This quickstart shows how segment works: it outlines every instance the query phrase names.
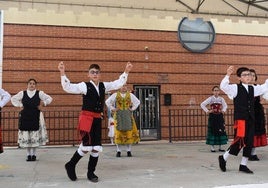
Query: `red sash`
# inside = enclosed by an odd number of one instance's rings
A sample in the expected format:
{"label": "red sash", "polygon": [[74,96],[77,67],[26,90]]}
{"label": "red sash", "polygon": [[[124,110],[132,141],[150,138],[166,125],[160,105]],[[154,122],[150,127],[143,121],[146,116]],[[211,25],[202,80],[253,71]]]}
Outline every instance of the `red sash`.
{"label": "red sash", "polygon": [[239,137],[243,137],[241,138],[245,137],[245,120],[236,120],[234,125],[234,129],[237,129],[237,132],[236,136]]}
{"label": "red sash", "polygon": [[88,111],[81,111],[79,117],[79,119],[78,130],[82,131],[87,132],[89,133],[91,129],[94,117],[95,118],[101,118],[101,113],[97,113]]}
{"label": "red sash", "polygon": [[221,113],[222,105],[223,104],[218,103],[214,103],[210,105],[211,109],[213,112],[214,113]]}
{"label": "red sash", "polygon": [[235,120],[234,127],[235,130],[236,128],[236,137],[234,139],[232,144],[234,144],[238,142],[240,147],[240,148],[245,147],[244,139],[245,135],[245,120]]}

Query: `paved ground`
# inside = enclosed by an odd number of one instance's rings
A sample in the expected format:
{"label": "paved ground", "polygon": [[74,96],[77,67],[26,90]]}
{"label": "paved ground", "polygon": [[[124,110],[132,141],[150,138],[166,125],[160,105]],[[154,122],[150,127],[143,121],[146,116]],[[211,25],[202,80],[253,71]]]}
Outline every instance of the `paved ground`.
{"label": "paved ground", "polygon": [[221,187],[240,188],[261,188],[268,187],[268,147],[258,148],[257,152],[261,160],[257,162],[249,162],[248,167],[254,171],[254,175],[238,172],[238,168],[241,158],[241,154],[237,157],[230,157],[227,164],[227,172],[220,172],[217,159],[220,152],[211,153],[208,146],[203,143],[169,143],[166,141],[159,141],[155,142],[142,142],[132,147],[133,157],[126,157],[126,152],[122,152],[122,158],[115,158],[115,146],[108,145],[104,145],[104,150],[101,154],[97,168],[96,173],[99,177],[99,182],[95,183],[89,182],[86,177],[88,155],[82,158],[77,167],[77,172],[78,180],[73,182],[68,179],[63,165],[68,161],[76,149],[76,147],[46,147],[38,149],[37,158],[37,162],[25,162],[26,152],[24,149],[10,148],[5,148],[5,152],[0,155],[0,186],[11,188],[45,188],[49,187],[70,188],[76,187],[81,188],[91,187],[110,188],[133,187],[137,188],[141,187],[152,188],[206,188]]}

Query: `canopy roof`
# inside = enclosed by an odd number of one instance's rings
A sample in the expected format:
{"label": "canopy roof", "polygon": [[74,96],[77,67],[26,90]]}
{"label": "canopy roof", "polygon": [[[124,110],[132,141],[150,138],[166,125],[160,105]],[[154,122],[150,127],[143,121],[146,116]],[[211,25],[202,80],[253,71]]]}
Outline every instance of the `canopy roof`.
{"label": "canopy roof", "polygon": [[176,0],[177,3],[187,8],[187,10],[194,14],[203,14],[227,16],[251,17],[262,18],[268,18],[268,0]]}

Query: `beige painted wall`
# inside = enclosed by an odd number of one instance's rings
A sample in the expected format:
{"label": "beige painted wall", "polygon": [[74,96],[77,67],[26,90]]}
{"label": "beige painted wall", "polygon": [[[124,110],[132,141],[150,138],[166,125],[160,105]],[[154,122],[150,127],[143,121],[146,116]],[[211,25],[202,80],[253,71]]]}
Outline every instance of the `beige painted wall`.
{"label": "beige painted wall", "polygon": [[[97,0],[32,0],[20,2],[20,1],[7,1],[1,1],[1,7],[4,11],[4,23],[29,24],[56,25],[91,27],[120,28],[133,29],[158,30],[175,31],[178,29],[178,24],[183,17],[195,18],[200,17],[212,21],[213,24],[217,33],[251,35],[268,36],[268,20],[259,18],[231,17],[216,16],[192,14],[183,6],[174,0],[137,0],[133,1],[119,0],[106,0],[105,2]],[[210,0],[206,6],[206,11],[229,12],[234,11],[221,1],[215,0]],[[197,2],[194,0],[188,0],[189,5]],[[252,9],[253,13],[257,15],[259,10]],[[219,6],[214,6],[215,2]]]}

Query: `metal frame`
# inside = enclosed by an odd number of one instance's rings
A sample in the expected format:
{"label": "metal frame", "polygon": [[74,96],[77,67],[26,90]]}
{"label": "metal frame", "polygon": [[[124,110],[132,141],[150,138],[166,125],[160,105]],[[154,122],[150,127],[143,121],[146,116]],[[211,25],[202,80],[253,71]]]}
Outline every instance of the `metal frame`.
{"label": "metal frame", "polygon": [[[215,39],[215,34],[216,36],[215,30],[213,25],[210,21],[206,21],[206,22],[210,27],[212,30],[212,32],[196,31],[183,30],[182,31],[181,26],[186,19],[188,19],[189,18],[185,17],[180,21],[180,23],[178,27],[178,36],[179,40],[183,46],[183,47],[192,52],[201,53],[206,51],[211,48],[214,43]],[[191,33],[204,34],[208,34],[212,36],[212,40],[210,42],[204,41],[198,41],[190,40],[192,41],[184,40],[182,39],[181,34],[183,33]],[[203,44],[207,44],[207,47],[202,49],[198,50],[193,49],[188,46],[187,43]]]}
{"label": "metal frame", "polygon": [[[233,2],[233,3],[229,0],[230,1],[224,0],[221,1],[225,3],[234,9],[239,14],[227,13],[221,13],[213,12],[213,10],[210,10],[211,12],[202,11],[201,8],[204,3],[207,0],[195,0],[197,1],[197,5],[194,7],[189,5],[189,3],[187,3],[187,0],[181,1],[183,0],[176,0],[176,2],[177,2],[184,6],[193,14],[203,14],[212,15],[231,16],[240,16],[244,17],[263,18],[268,18],[268,14],[262,15],[264,16],[252,15],[251,15],[249,10],[250,10],[251,7],[257,8],[261,10],[265,11],[268,13],[268,0],[232,0]],[[244,10],[238,5],[234,5],[234,1],[241,2],[241,4],[246,4],[248,5],[246,10]],[[264,3],[267,2],[267,3],[265,6]]]}

